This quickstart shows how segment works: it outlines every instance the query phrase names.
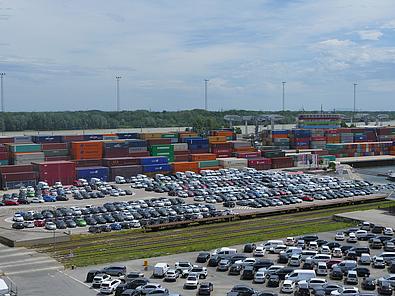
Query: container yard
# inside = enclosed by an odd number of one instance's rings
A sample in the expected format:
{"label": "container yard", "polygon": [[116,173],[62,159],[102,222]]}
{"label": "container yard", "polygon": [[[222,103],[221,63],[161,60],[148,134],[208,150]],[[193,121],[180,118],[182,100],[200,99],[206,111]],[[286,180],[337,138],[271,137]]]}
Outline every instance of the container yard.
{"label": "container yard", "polygon": [[337,115],[305,115],[299,116],[299,128],[289,129],[265,130],[261,135],[261,142],[266,145],[259,145],[243,138],[230,129],[210,131],[207,136],[203,137],[194,132],[173,131],[149,133],[123,133],[82,135],[55,135],[0,137],[0,169],[1,187],[11,189],[35,184],[41,180],[52,184],[59,180],[64,184],[72,184],[75,178],[98,178],[104,181],[113,181],[118,174],[128,177],[144,174],[164,174],[189,171],[198,172],[204,169],[216,170],[220,168],[234,168],[251,167],[261,170],[297,167],[314,167],[334,161],[338,158],[358,157],[395,155],[395,127],[339,128]]}

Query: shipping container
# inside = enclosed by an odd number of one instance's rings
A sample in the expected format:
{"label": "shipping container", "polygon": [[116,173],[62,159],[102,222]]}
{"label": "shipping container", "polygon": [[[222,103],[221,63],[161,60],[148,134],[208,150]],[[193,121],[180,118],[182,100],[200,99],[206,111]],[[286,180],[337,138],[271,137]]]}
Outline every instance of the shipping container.
{"label": "shipping container", "polygon": [[159,156],[157,157],[146,157],[140,158],[140,164],[143,165],[149,165],[164,164],[168,163],[168,159],[167,157]]}
{"label": "shipping container", "polygon": [[76,171],[75,173],[76,168],[75,163],[70,161],[53,161],[50,162],[33,163],[34,170],[38,173],[38,177],[40,181],[47,182],[50,186],[59,181],[64,185],[71,185],[76,178]]}
{"label": "shipping container", "polygon": [[39,144],[9,144],[9,151],[18,153],[21,152],[40,152],[41,150],[41,145]]}
{"label": "shipping container", "polygon": [[4,166],[0,167],[0,174],[7,173],[15,173],[28,172],[32,172],[33,170],[33,165],[29,164],[27,165],[12,165]]}
{"label": "shipping container", "polygon": [[117,166],[117,167],[122,166],[127,166],[136,165],[140,164],[140,159],[135,157],[125,157],[121,158],[104,158],[102,161],[102,165],[106,167],[110,167]]}
{"label": "shipping container", "polygon": [[78,179],[82,178],[88,180],[88,181],[92,178],[97,178],[103,181],[108,181],[109,177],[109,168],[107,167],[78,167],[80,168],[76,168],[76,178]]}
{"label": "shipping container", "polygon": [[143,166],[139,165],[129,165],[127,166],[114,166],[110,168],[110,181],[115,181],[115,177],[118,176],[122,176],[126,178],[129,178],[133,176],[136,176],[143,173]]}
{"label": "shipping container", "polygon": [[61,143],[62,141],[62,136],[46,135],[40,135],[38,136],[34,136],[32,137],[32,141],[35,143]]}
{"label": "shipping container", "polygon": [[191,154],[191,160],[194,161],[202,161],[215,160],[216,158],[216,154],[212,153],[202,153],[200,154]]}
{"label": "shipping container", "polygon": [[68,144],[66,143],[43,143],[41,146],[41,147],[43,151],[50,150],[61,150],[68,149]]}
{"label": "shipping container", "polygon": [[72,160],[76,165],[76,167],[98,167],[102,166],[102,159],[85,159],[83,160]]}
{"label": "shipping container", "polygon": [[69,142],[75,142],[82,141],[84,140],[84,136],[82,135],[66,135],[62,136],[62,142],[68,143]]}
{"label": "shipping container", "polygon": [[157,164],[143,165],[143,173],[147,173],[164,172],[169,172],[171,171],[171,167],[170,164],[166,163],[159,163],[161,164]]}

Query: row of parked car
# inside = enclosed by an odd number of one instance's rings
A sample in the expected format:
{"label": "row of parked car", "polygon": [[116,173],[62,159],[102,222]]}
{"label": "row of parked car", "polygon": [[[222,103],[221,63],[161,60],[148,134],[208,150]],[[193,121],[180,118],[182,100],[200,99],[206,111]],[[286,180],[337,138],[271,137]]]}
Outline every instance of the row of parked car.
{"label": "row of parked car", "polygon": [[187,204],[183,198],[155,198],[149,199],[125,202],[109,202],[105,203],[101,206],[87,206],[83,208],[77,207],[60,207],[54,210],[47,209],[40,212],[33,211],[17,211],[12,218],[14,222],[12,226],[14,229],[18,229],[38,227],[44,227],[49,230],[81,227],[90,226],[89,232],[107,232],[113,230],[136,228],[143,226],[160,224],[188,220],[193,220],[212,217],[235,214],[232,210],[218,210],[214,205],[208,204]]}
{"label": "row of parked car", "polygon": [[166,192],[171,196],[176,196],[185,198],[190,197],[199,202],[216,203],[224,203],[231,206],[233,201],[239,205],[257,208],[272,206],[277,206],[308,201],[331,199],[370,195],[385,190],[395,190],[395,185],[391,184],[378,186],[368,181],[345,181],[335,177],[327,176],[317,176],[305,174],[293,174],[284,172],[260,171],[250,168],[242,170],[234,169],[223,169],[216,171],[204,171],[200,174],[189,172],[183,173],[179,172],[174,175],[165,176],[158,174],[153,178],[142,175],[132,178],[131,183],[132,188],[143,188],[147,191],[154,191],[160,193]]}

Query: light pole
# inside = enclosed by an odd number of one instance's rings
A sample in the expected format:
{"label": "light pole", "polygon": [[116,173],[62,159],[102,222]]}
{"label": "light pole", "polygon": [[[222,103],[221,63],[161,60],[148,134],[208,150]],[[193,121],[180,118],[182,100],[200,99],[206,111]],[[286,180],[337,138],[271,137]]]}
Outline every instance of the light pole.
{"label": "light pole", "polygon": [[355,83],[353,85],[353,109],[352,122],[353,124],[356,110],[356,86],[359,84]]}
{"label": "light pole", "polygon": [[284,113],[285,109],[285,86],[286,82],[284,80],[282,83],[282,110]]}
{"label": "light pole", "polygon": [[207,112],[208,108],[207,95],[207,91],[208,81],[210,80],[206,79],[204,80],[205,84],[205,109]]}
{"label": "light pole", "polygon": [[120,112],[120,99],[119,86],[119,82],[121,78],[121,76],[117,76],[115,77],[116,79],[116,104],[117,112]]}
{"label": "light pole", "polygon": [[1,112],[5,112],[4,103],[4,96],[3,81],[3,76],[4,76],[7,74],[3,72],[0,73],[0,77],[1,83],[0,81],[1,87],[0,85],[1,91]]}

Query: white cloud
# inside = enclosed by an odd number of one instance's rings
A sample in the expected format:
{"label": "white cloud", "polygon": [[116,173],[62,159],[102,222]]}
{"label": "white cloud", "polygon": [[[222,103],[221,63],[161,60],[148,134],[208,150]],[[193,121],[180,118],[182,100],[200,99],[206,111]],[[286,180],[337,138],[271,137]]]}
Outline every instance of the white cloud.
{"label": "white cloud", "polygon": [[381,28],[386,29],[395,29],[395,19],[387,22],[382,26],[381,27]]}
{"label": "white cloud", "polygon": [[387,80],[371,79],[373,80],[369,80],[363,81],[363,84],[366,85],[366,88],[371,91],[374,92],[381,92],[386,93],[384,92],[393,93],[395,92],[395,80]]}
{"label": "white cloud", "polygon": [[383,33],[377,30],[363,30],[365,31],[360,31],[356,32],[359,34],[360,39],[365,40],[373,40],[375,41],[381,39],[379,38],[383,36]]}

